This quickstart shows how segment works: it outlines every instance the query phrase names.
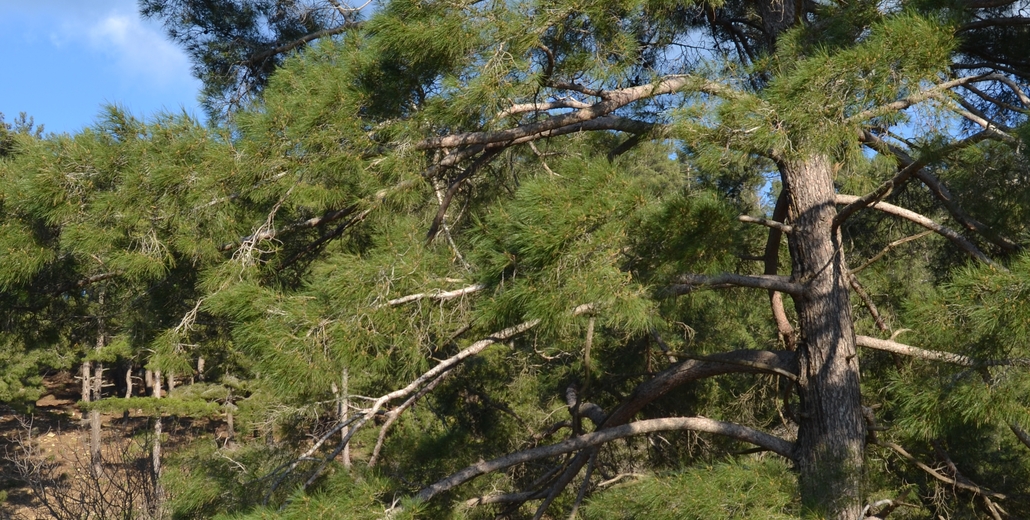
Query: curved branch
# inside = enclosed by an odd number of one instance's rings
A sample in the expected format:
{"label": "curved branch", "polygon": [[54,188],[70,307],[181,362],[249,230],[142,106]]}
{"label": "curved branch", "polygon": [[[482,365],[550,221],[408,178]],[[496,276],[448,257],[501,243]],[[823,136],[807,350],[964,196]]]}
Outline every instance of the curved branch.
{"label": "curved branch", "polygon": [[888,244],[882,250],[859,266],[851,270],[851,274],[855,274],[867,268],[885,255],[892,249],[896,247],[923,237],[934,232],[931,230],[927,230],[917,234],[901,238]]}
{"label": "curved branch", "polygon": [[556,444],[526,450],[491,460],[474,464],[419,491],[415,498],[425,501],[440,493],[451,489],[478,476],[522,463],[581,450],[626,437],[662,431],[689,430],[719,434],[756,445],[792,460],[793,444],[783,439],[742,425],[700,417],[679,417],[639,421],[586,434]]}
{"label": "curved branch", "polygon": [[880,441],[876,444],[886,447],[890,449],[907,460],[913,463],[922,470],[941,482],[981,495],[997,499],[1006,499],[1005,495],[991,491],[974,484],[965,482],[945,476],[934,469],[919,461],[902,447],[892,442],[884,441]]}
{"label": "curved branch", "polygon": [[745,287],[758,288],[782,292],[797,296],[803,292],[803,286],[790,281],[788,277],[773,275],[742,275],[729,273],[711,276],[692,274],[681,275],[677,280],[679,283],[668,286],[665,291],[672,295],[679,295],[688,293],[701,288],[710,288]]}
{"label": "curved branch", "polygon": [[616,426],[626,423],[645,406],[685,383],[728,373],[772,373],[772,371],[756,366],[774,367],[779,370],[797,375],[796,357],[795,353],[787,351],[736,350],[731,352],[719,353],[706,356],[704,360],[686,360],[661,372],[636,387],[631,395],[610,413],[602,427]]}
{"label": "curved branch", "polygon": [[[955,219],[967,229],[978,233],[999,247],[1007,251],[1014,251],[1019,249],[1018,245],[1004,237],[997,236],[985,225],[964,212],[946,187],[923,167],[930,163],[933,157],[940,157],[976,144],[993,136],[990,132],[983,131],[928,153],[923,153],[918,160],[913,158],[903,150],[885,142],[877,136],[867,131],[863,131],[860,136],[861,141],[878,152],[893,155],[903,167],[927,186]],[[906,179],[899,179],[900,174],[884,185],[893,184],[894,190]],[[882,185],[874,194],[883,189]]]}
{"label": "curved branch", "polygon": [[988,75],[976,75],[974,76],[968,76],[941,83],[916,93],[907,97],[882,106],[863,111],[848,118],[846,122],[852,124],[861,122],[865,120],[903,110],[913,105],[931,98],[935,97],[952,88],[970,83],[985,81],[988,79]]}
{"label": "curved branch", "polygon": [[263,52],[247,60],[246,64],[250,66],[258,65],[267,59],[278,54],[288,52],[314,40],[333,35],[340,34],[350,29],[360,27],[362,22],[347,22],[337,27],[326,29],[308,34],[295,40]]}
{"label": "curved branch", "polygon": [[961,26],[956,30],[955,34],[982,28],[986,28],[1012,26],[1021,26],[1030,25],[1030,18],[1026,17],[1001,17],[999,18],[990,18],[968,23]]}
{"label": "curved branch", "polygon": [[[918,213],[884,202],[878,202],[871,207],[880,211],[903,218],[935,232],[949,239],[953,243],[972,257],[1000,270],[1007,271],[1004,267],[991,260],[972,243],[955,231],[932,220]],[[857,196],[837,194],[836,199],[837,204],[847,205],[859,200]]]}
{"label": "curved branch", "polygon": [[689,75],[673,75],[661,78],[653,84],[644,85],[605,92],[602,101],[571,113],[558,115],[539,122],[522,125],[507,130],[472,132],[426,139],[415,144],[415,148],[421,150],[462,147],[512,141],[579,123],[583,123],[607,115],[620,108],[636,101],[660,95],[669,94],[690,87],[697,91],[725,97],[740,97],[740,93],[721,84]]}

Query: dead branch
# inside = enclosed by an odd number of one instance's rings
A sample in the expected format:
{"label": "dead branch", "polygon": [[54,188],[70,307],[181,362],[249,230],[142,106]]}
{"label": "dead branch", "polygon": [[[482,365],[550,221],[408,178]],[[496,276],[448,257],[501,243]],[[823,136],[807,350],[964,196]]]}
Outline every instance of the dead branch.
{"label": "dead branch", "polygon": [[[359,430],[387,404],[392,401],[403,398],[407,398],[460,364],[465,360],[478,354],[495,343],[502,342],[533,328],[540,323],[541,319],[534,319],[499,331],[487,338],[478,341],[443,361],[417,378],[405,387],[394,391],[380,397],[374,401],[370,409],[359,415],[355,415],[355,424],[349,428],[348,432],[339,443],[335,451],[327,457],[323,461],[309,476],[305,483],[304,488],[309,487],[325,469],[330,461],[334,459],[350,441],[354,434]],[[594,304],[584,304],[575,308],[572,313],[574,317],[594,310]]]}
{"label": "dead branch", "polygon": [[387,418],[380,429],[378,437],[371,456],[367,464],[370,467],[374,467],[377,462],[389,428],[393,425],[403,412],[411,406],[419,399],[434,389],[449,375],[453,373],[453,370],[448,370],[440,375],[400,405],[386,414]]}
{"label": "dead branch", "polygon": [[498,149],[488,150],[479,157],[470,165],[454,180],[450,184],[447,190],[442,196],[439,201],[439,208],[427,233],[427,241],[431,241],[435,238],[444,222],[448,208],[459,188],[481,168],[492,160],[503,149],[497,148]]}
{"label": "dead branch", "polygon": [[[342,209],[328,212],[319,217],[314,217],[288,225],[279,230],[269,228],[243,238],[239,242],[223,244],[218,250],[225,252],[236,249],[240,243],[255,243],[276,238],[282,235],[303,229],[307,229],[335,221],[345,217],[357,210],[359,204],[354,204]],[[366,203],[374,206],[382,202],[388,195],[414,186],[414,180],[405,180],[391,187],[379,190],[373,196],[366,199]]]}
{"label": "dead branch", "polygon": [[558,109],[582,109],[589,108],[591,104],[568,97],[563,97],[554,101],[538,103],[537,102],[529,103],[514,104],[510,107],[498,113],[494,119],[499,119],[529,112],[543,112]]}
{"label": "dead branch", "polygon": [[701,417],[678,417],[640,421],[586,434],[552,445],[529,449],[488,461],[476,463],[419,491],[415,498],[425,501],[440,493],[451,489],[478,476],[522,463],[581,450],[626,437],[664,431],[688,430],[719,434],[763,447],[788,459],[792,459],[793,444],[778,437],[740,425]]}
{"label": "dead branch", "polygon": [[765,289],[787,293],[796,296],[802,294],[804,287],[800,284],[792,282],[786,277],[774,275],[742,275],[729,273],[711,276],[692,274],[681,275],[677,280],[678,283],[667,287],[666,292],[671,295],[682,295],[703,288],[716,289],[734,287],[748,287]]}

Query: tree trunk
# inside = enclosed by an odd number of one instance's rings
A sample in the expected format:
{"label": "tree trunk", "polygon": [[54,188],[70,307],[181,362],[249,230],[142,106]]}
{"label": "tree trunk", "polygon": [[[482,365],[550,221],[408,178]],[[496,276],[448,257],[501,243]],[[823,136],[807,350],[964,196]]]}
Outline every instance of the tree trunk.
{"label": "tree trunk", "polygon": [[[91,462],[94,470],[99,474],[101,459],[101,416],[99,411],[95,410],[91,410],[89,415],[90,433],[90,448]],[[99,362],[95,364],[91,380],[92,391],[90,402],[97,401],[101,398],[103,365]]]}
{"label": "tree trunk", "polygon": [[861,512],[861,484],[866,431],[861,412],[858,362],[849,295],[848,270],[841,246],[839,233],[834,230],[832,222],[835,215],[833,176],[830,160],[824,155],[814,155],[801,160],[784,162],[780,167],[788,197],[790,222],[793,228],[788,240],[792,257],[793,279],[805,285],[804,294],[794,298],[801,334],[798,350],[800,407],[800,423],[796,447],[803,506],[809,514],[838,519],[859,519]]}
{"label": "tree trunk", "polygon": [[[161,461],[161,454],[162,446],[161,442],[162,430],[162,423],[161,412],[159,411],[155,414],[154,427],[154,438],[152,448],[152,465],[154,488],[154,504],[153,509],[155,518],[161,518],[163,514],[162,508],[164,495],[160,480],[162,470]],[[159,400],[162,396],[162,390],[161,371],[155,371],[153,375],[153,397]]]}

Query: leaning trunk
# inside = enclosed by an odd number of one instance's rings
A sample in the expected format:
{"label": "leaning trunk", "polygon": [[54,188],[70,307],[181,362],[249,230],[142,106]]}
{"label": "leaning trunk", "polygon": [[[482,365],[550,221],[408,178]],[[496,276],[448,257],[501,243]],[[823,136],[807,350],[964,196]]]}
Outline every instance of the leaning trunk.
{"label": "leaning trunk", "polygon": [[831,163],[825,155],[815,155],[802,160],[786,162],[780,166],[789,203],[789,217],[792,228],[789,239],[794,280],[805,285],[804,293],[794,299],[802,338],[798,347],[800,406],[800,421],[796,448],[803,505],[810,514],[840,519],[858,519],[861,513],[860,485],[863,467],[863,453],[866,434],[860,407],[859,369],[848,288],[848,270],[841,246],[840,235],[832,225],[836,213]]}

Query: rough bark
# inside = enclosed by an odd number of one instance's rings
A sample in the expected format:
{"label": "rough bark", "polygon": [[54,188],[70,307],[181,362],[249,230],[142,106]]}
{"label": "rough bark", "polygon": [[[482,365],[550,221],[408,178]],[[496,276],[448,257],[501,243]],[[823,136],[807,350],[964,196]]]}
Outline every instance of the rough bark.
{"label": "rough bark", "polygon": [[798,349],[798,381],[801,413],[795,458],[798,463],[803,505],[810,513],[830,518],[857,519],[861,513],[860,487],[866,431],[861,412],[858,359],[849,298],[849,273],[841,247],[840,236],[832,224],[836,213],[831,161],[826,156],[815,154],[800,160],[786,161],[780,165],[789,205],[789,216],[793,231],[788,237],[792,260],[793,280],[804,285],[804,292],[794,297],[801,337]]}

